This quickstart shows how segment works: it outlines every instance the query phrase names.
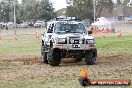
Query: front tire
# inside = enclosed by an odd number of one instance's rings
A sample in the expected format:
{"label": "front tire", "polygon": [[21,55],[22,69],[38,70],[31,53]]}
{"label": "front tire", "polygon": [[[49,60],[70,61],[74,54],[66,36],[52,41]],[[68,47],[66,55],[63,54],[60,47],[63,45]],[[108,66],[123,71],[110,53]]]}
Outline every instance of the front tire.
{"label": "front tire", "polygon": [[41,47],[41,59],[42,63],[44,63],[48,64],[47,55],[47,51],[46,53],[44,47]]}
{"label": "front tire", "polygon": [[59,49],[55,49],[51,48],[48,53],[48,61],[51,66],[59,66],[59,65],[61,61],[61,54]]}
{"label": "front tire", "polygon": [[85,62],[87,65],[91,65],[95,64],[97,56],[97,50],[96,49],[94,50],[90,50],[85,52]]}

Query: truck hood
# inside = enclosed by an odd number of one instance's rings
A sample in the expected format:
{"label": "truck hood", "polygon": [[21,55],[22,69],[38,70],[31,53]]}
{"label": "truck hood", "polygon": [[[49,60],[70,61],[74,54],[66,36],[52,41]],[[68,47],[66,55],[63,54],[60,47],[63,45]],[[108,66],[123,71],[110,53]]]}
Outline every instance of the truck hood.
{"label": "truck hood", "polygon": [[33,25],[41,25],[43,23],[36,23]]}
{"label": "truck hood", "polygon": [[91,36],[86,34],[74,33],[69,33],[67,34],[53,34],[53,37],[56,38],[65,38],[69,37],[73,38],[71,37],[78,38],[83,39],[83,38],[87,39],[91,39],[95,38]]}

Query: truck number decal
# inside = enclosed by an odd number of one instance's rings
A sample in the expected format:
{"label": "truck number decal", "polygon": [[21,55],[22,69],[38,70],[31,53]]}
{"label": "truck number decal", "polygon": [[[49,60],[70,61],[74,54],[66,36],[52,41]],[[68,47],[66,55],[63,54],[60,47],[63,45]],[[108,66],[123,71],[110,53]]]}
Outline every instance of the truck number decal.
{"label": "truck number decal", "polygon": [[74,44],[71,46],[74,48],[80,48],[80,45]]}

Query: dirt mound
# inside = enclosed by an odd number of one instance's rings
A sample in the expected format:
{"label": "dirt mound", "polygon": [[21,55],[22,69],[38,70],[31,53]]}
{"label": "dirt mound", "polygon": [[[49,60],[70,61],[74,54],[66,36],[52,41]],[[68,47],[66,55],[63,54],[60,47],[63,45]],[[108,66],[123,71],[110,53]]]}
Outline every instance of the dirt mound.
{"label": "dirt mound", "polygon": [[132,56],[128,56],[120,55],[115,55],[113,56],[101,56],[97,58],[97,62],[109,62],[120,61],[124,61],[122,62],[127,61],[132,61]]}
{"label": "dirt mound", "polygon": [[36,64],[41,63],[40,58],[39,56],[0,56],[0,62],[22,62],[24,64]]}
{"label": "dirt mound", "polygon": [[112,56],[108,57],[98,56],[97,61],[95,65],[86,65],[84,61],[84,60],[81,62],[75,63],[72,58],[67,58],[63,59],[61,64],[59,65],[61,66],[54,67],[45,64],[41,64],[40,60],[40,56],[0,56],[0,62],[17,62],[19,63],[15,66],[14,64],[12,68],[8,68],[0,70],[0,82],[7,81],[11,81],[28,80],[48,80],[49,78],[51,79],[63,77],[67,75],[68,76],[79,77],[80,73],[81,73],[81,69],[82,67],[88,71],[90,72],[90,77],[93,78],[99,79],[106,78],[119,78],[123,79],[125,78],[130,79],[132,78],[131,73],[132,75],[132,56]]}
{"label": "dirt mound", "polygon": [[[40,57],[41,58],[40,56],[34,56],[30,55],[28,56],[0,56],[0,62],[17,62],[22,63],[27,65],[30,64],[42,64],[41,61]],[[132,56],[126,56],[120,55],[116,55],[114,56],[98,56],[97,61],[97,63],[114,62],[112,61],[124,61],[122,62],[127,61],[132,61]],[[75,63],[73,58],[65,58],[62,60],[62,64],[63,64],[67,63],[65,64],[69,63],[73,63],[77,64]],[[85,61],[83,60],[81,63],[85,64],[83,62]]]}

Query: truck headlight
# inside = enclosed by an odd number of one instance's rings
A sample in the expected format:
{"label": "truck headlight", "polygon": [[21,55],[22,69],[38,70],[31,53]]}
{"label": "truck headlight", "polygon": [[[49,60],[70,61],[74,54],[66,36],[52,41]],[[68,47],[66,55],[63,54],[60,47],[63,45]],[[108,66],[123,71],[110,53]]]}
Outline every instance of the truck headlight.
{"label": "truck headlight", "polygon": [[94,44],[95,42],[95,40],[93,39],[91,40],[86,40],[86,44]]}
{"label": "truck headlight", "polygon": [[83,40],[79,40],[79,44],[82,44],[83,42]]}
{"label": "truck headlight", "polygon": [[66,39],[62,38],[59,38],[58,41],[60,43],[65,43]]}
{"label": "truck headlight", "polygon": [[70,43],[73,44],[74,42],[74,40],[72,39],[70,39]]}

